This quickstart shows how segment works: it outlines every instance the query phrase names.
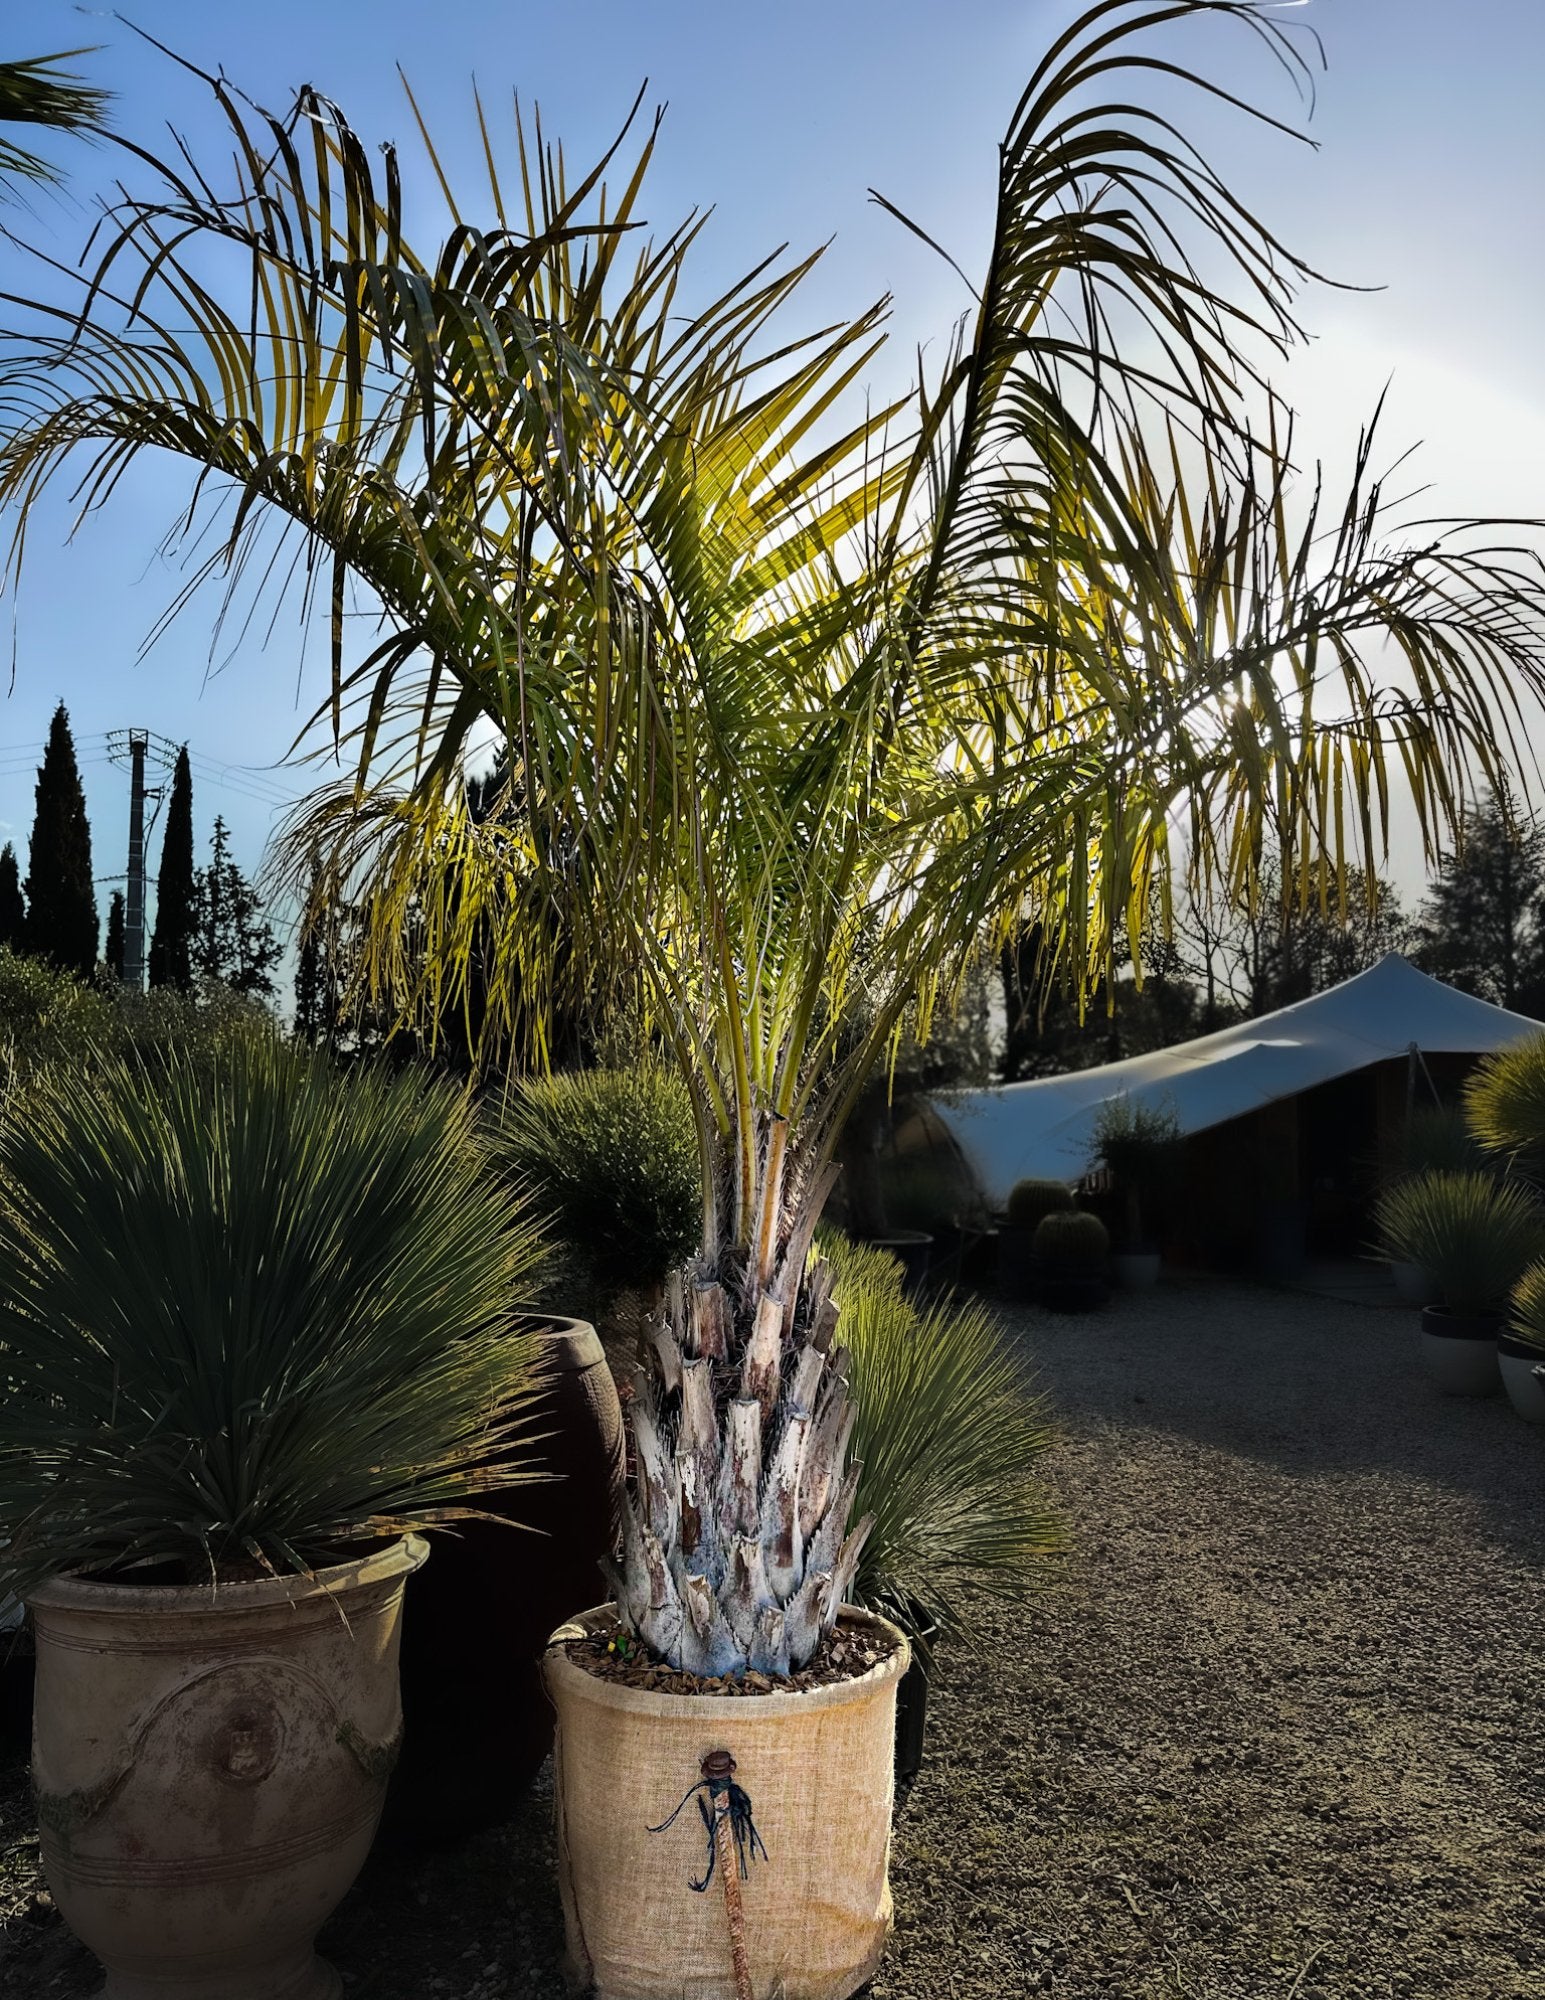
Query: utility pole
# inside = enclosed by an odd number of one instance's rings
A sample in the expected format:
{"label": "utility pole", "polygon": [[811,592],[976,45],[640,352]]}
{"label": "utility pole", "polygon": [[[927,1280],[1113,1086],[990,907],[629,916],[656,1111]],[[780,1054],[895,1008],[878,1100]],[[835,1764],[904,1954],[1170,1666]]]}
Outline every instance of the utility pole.
{"label": "utility pole", "polygon": [[160,800],[160,788],[147,792],[145,777],[147,756],[154,757],[159,767],[168,771],[175,765],[176,747],[142,729],[109,732],[108,751],[115,764],[129,763],[131,786],[127,876],[126,880],[123,984],[138,992],[144,990],[146,874],[144,809],[147,796]]}

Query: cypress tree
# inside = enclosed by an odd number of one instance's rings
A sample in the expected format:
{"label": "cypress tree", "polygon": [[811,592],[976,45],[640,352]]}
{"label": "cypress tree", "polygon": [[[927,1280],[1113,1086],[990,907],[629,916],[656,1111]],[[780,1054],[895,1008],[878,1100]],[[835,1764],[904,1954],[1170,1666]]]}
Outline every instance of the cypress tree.
{"label": "cypress tree", "polygon": [[0,945],[19,951],[23,946],[25,922],[25,904],[21,889],[17,857],[13,845],[7,841],[0,853]]}
{"label": "cypress tree", "polygon": [[100,925],[93,891],[90,831],[67,710],[62,701],[55,713],[35,790],[35,817],[31,836],[24,944],[27,951],[65,970],[89,978],[96,968]]}
{"label": "cypress tree", "polygon": [[186,992],[192,987],[192,947],[196,918],[196,889],[191,798],[191,773],[186,746],[178,754],[169,800],[160,869],[157,881],[157,904],[149,952],[148,973],[150,987],[167,986]]}
{"label": "cypress tree", "polygon": [[120,981],[123,977],[126,937],[125,900],[123,894],[115,891],[111,897],[106,936],[105,961],[112,974]]}

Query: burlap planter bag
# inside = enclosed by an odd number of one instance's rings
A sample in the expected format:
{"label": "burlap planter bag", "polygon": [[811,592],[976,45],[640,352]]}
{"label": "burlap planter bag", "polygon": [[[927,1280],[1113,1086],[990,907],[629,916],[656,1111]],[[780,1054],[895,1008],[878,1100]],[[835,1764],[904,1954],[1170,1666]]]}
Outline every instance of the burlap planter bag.
{"label": "burlap planter bag", "polygon": [[[736,2000],[737,1991],[722,1868],[696,1893],[708,1864],[709,1840],[697,1798],[687,1798],[711,1752],[729,1751],[764,1849],[739,1882],[746,1963],[755,2000],[847,2000],[878,1967],[893,1918],[888,1876],[897,1685],[910,1660],[906,1642],[894,1625],[847,1607],[842,1624],[878,1628],[896,1647],[889,1659],[851,1681],[804,1691],[740,1697],[667,1694],[604,1681],[568,1658],[560,1642],[606,1628],[615,1616],[610,1606],[583,1614],[554,1634],[544,1671],[557,1716],[555,1771],[559,1874],[567,1937],[565,1971],[572,1991],[594,1991],[598,2000]],[[661,1832],[659,1828],[686,1797],[685,1809]]]}

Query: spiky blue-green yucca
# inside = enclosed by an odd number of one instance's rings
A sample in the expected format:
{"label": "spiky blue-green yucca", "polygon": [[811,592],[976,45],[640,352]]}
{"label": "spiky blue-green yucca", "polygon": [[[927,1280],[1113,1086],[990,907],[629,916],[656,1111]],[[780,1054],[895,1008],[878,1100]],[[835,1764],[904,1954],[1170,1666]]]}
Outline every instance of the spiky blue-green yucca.
{"label": "spiky blue-green yucca", "polygon": [[7,1107],[0,1145],[0,1584],[20,1594],[64,1570],[117,1574],[141,1565],[170,1565],[190,1582],[313,1567],[347,1544],[457,1518],[492,1486],[517,1483],[534,1379],[533,1345],[511,1328],[511,1304],[535,1266],[536,1234],[476,1153],[460,1096],[414,1077],[346,1079],[272,1036],[217,1051],[50,1071]]}

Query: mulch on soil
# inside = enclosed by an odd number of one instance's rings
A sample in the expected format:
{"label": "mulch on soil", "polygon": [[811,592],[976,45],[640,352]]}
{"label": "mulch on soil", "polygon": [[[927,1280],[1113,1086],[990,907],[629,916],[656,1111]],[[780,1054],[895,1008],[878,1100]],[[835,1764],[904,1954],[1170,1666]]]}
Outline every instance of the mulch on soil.
{"label": "mulch on soil", "polygon": [[[1545,1989],[1545,1443],[1501,1402],[1445,1401],[1417,1373],[1413,1315],[1237,1286],[1179,1279],[1085,1318],[1010,1313],[1066,1430],[1051,1479],[1073,1526],[1074,1554],[1057,1595],[1027,1607],[987,1606],[981,1650],[943,1654],[922,1774],[898,1805],[894,1862],[897,1930],[871,2000],[977,2000],[1034,1993],[1083,2000],[1539,2000]],[[445,1854],[378,1853],[321,1940],[353,1995],[385,2000],[560,2000],[560,1936],[547,1795],[539,1785],[507,1827]],[[0,1993],[84,1997],[101,1977],[45,1900],[15,1745],[0,1770]]]}
{"label": "mulch on soil", "polygon": [[[880,1633],[845,1625],[824,1636],[807,1665],[791,1674],[769,1675],[754,1671],[738,1676],[705,1677],[669,1668],[624,1638],[620,1621],[587,1639],[565,1641],[566,1655],[598,1679],[652,1692],[745,1698],[777,1693],[798,1692],[837,1684],[860,1677],[891,1657],[898,1649]],[[612,1649],[621,1640],[622,1650]]]}

